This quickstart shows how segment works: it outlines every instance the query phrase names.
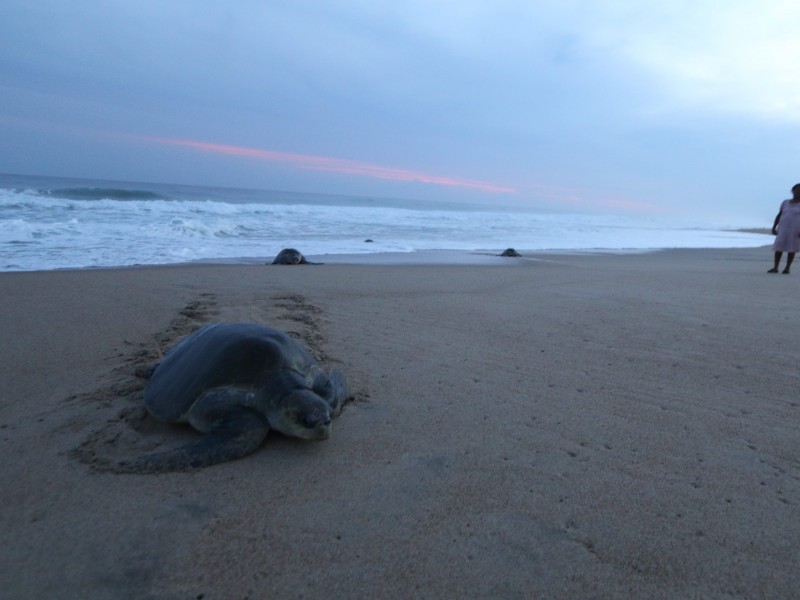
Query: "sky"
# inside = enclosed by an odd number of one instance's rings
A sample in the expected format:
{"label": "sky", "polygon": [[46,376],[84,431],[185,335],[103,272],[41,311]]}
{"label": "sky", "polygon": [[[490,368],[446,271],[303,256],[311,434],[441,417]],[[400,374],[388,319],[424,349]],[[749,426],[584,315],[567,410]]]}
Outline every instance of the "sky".
{"label": "sky", "polygon": [[552,211],[577,211],[726,219],[732,223],[768,226],[800,174],[800,4],[795,0],[675,0],[658,4],[629,0],[269,0],[35,0],[4,0],[0,5],[0,172],[433,200]]}

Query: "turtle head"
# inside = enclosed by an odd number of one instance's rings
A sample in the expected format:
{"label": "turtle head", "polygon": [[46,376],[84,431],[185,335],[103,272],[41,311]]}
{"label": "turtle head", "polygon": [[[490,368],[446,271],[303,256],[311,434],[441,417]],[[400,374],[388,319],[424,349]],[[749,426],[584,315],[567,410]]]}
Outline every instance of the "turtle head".
{"label": "turtle head", "polygon": [[319,396],[310,390],[304,389],[296,389],[283,397],[269,419],[271,427],[288,436],[309,440],[321,440],[326,439],[330,436],[332,413],[330,406]]}

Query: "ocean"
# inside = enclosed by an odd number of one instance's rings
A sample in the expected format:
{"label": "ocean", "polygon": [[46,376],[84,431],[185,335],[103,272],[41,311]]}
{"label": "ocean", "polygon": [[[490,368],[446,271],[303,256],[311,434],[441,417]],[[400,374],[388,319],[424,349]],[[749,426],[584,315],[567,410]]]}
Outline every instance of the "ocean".
{"label": "ocean", "polygon": [[269,262],[283,248],[296,248],[306,255],[324,260],[324,256],[406,253],[439,249],[496,254],[509,247],[522,251],[639,251],[672,248],[757,247],[772,242],[767,236],[733,230],[735,224],[678,223],[659,218],[593,214],[532,212],[473,207],[451,203],[254,190],[9,175],[0,175],[0,271],[22,271],[150,265],[193,262]]}

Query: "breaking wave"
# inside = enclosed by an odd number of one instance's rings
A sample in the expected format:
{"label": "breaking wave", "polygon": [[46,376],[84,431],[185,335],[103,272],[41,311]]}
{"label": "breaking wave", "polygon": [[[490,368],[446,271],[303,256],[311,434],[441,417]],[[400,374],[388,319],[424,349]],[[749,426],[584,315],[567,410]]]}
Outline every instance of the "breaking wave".
{"label": "breaking wave", "polygon": [[498,251],[511,246],[520,250],[635,250],[682,247],[752,247],[766,244],[762,235],[709,228],[668,226],[659,220],[605,215],[531,213],[484,210],[407,208],[377,205],[375,200],[318,195],[289,194],[174,186],[150,190],[102,186],[27,186],[0,186],[0,270],[9,271],[173,263],[200,260],[271,260],[283,247],[296,247],[307,255],[344,254],[437,250]]}

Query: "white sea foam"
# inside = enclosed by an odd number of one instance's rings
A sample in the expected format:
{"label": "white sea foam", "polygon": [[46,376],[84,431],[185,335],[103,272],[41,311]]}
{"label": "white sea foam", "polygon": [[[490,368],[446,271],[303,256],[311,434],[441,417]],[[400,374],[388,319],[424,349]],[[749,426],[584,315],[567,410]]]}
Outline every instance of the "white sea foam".
{"label": "white sea foam", "polygon": [[0,180],[0,270],[30,270],[169,263],[222,259],[270,260],[281,248],[296,247],[307,255],[346,254],[432,250],[500,251],[510,246],[520,250],[633,250],[682,247],[751,247],[768,243],[760,235],[700,227],[670,226],[658,220],[606,215],[578,215],[444,209],[402,208],[397,200],[394,206],[380,206],[373,200],[263,192],[157,186],[143,190],[104,185],[63,187],[9,184]]}

